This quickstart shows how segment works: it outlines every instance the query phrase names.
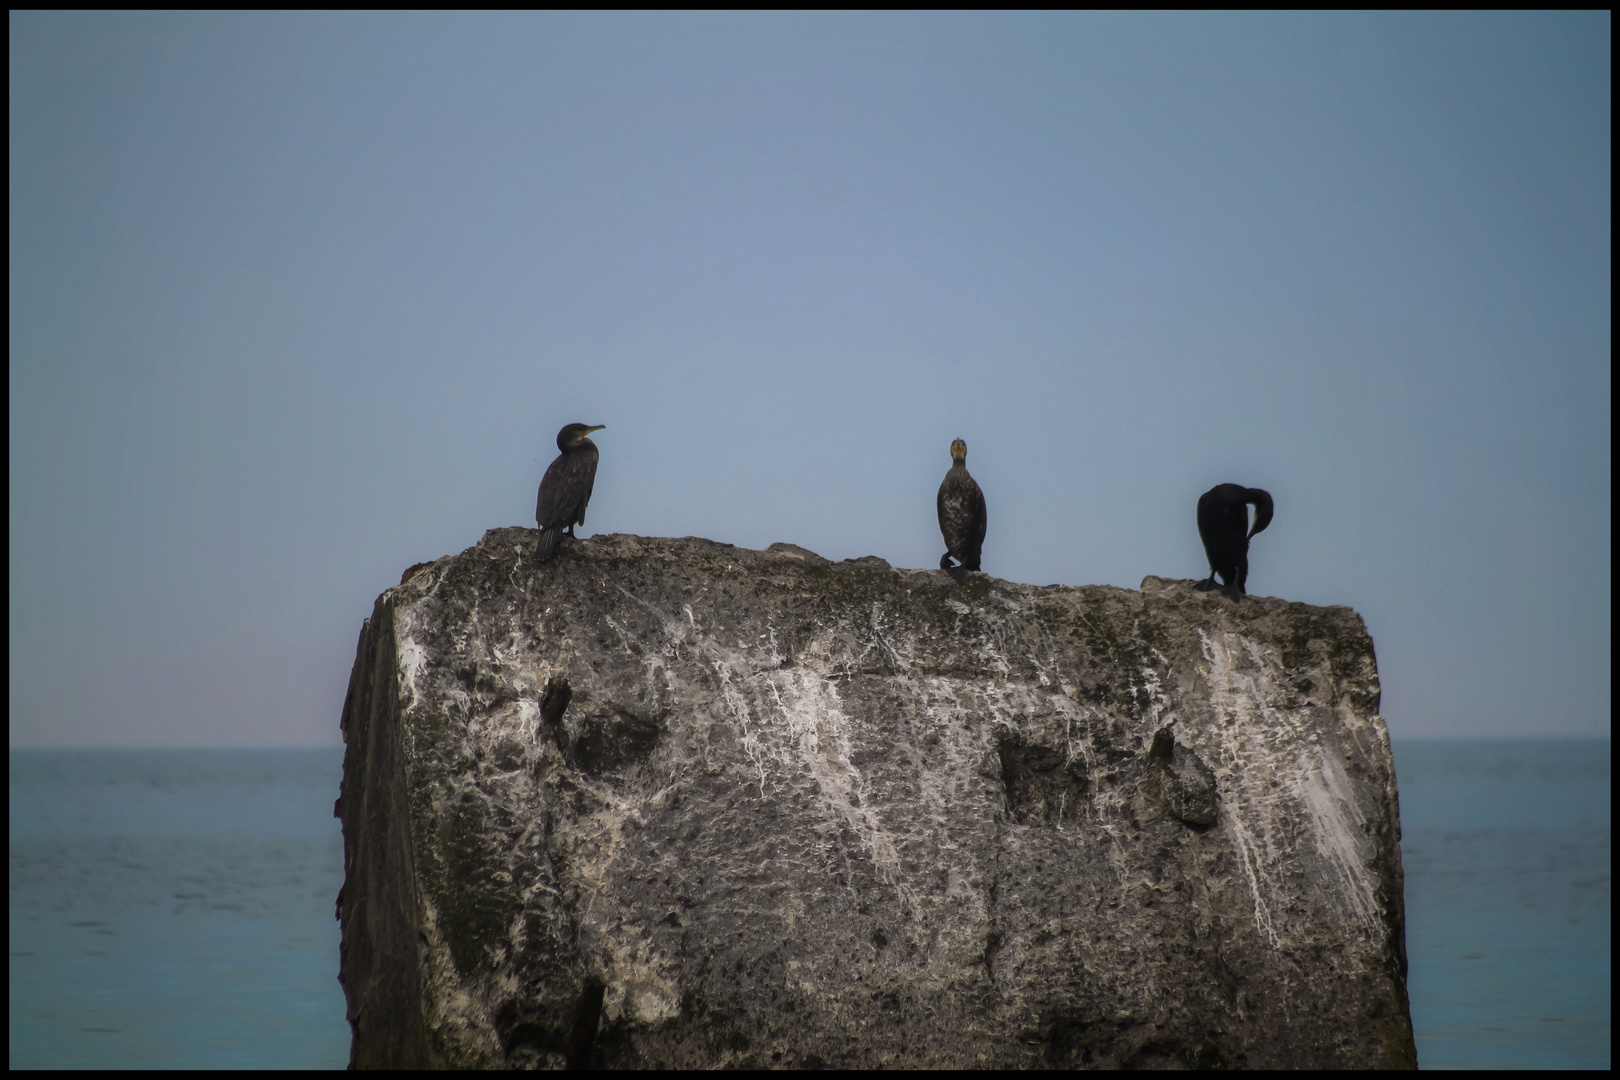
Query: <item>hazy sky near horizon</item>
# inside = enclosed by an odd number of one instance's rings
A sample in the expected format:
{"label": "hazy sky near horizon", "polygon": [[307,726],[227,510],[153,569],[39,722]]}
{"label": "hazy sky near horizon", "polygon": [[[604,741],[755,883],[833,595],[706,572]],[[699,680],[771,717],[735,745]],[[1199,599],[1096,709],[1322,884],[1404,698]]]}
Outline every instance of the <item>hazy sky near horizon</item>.
{"label": "hazy sky near horizon", "polygon": [[564,422],[606,423],[588,532],[703,536],[752,548],[789,540],[836,559],[875,554],[904,567],[938,564],[934,495],[958,435],[989,499],[985,570],[1018,582],[1137,586],[1144,575],[1196,578],[1208,572],[1193,521],[1197,495],[1224,480],[1271,490],[1278,516],[1252,547],[1251,593],[1357,608],[1374,636],[1394,736],[1608,734],[1610,702],[1610,14],[12,14],[10,21],[10,737],[12,747],[333,744],[360,621],[407,565],[466,549],[489,527],[532,524],[535,489]]}

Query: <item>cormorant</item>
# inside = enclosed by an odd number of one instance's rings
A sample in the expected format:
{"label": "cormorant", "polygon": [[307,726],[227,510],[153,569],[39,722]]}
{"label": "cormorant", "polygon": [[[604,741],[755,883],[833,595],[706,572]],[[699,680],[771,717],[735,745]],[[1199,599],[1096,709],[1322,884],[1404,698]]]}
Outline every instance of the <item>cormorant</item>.
{"label": "cormorant", "polygon": [[985,498],[981,489],[968,472],[965,464],[966,444],[959,438],[953,441],[950,448],[953,464],[942,482],[937,495],[937,509],[940,528],[947,547],[947,553],[941,557],[940,568],[949,571],[957,570],[951,563],[953,556],[961,565],[958,581],[965,579],[965,571],[979,571],[983,541],[986,534],[987,518]]}
{"label": "cormorant", "polygon": [[[1267,491],[1226,483],[1214,487],[1200,497],[1197,507],[1198,530],[1211,568],[1210,577],[1194,586],[1198,591],[1211,591],[1219,588],[1225,596],[1236,601],[1246,593],[1249,540],[1270,525],[1274,509],[1272,497]],[[1256,508],[1253,526],[1249,527],[1247,506],[1251,504]],[[1223,580],[1224,588],[1215,582],[1217,573]]]}
{"label": "cormorant", "polygon": [[598,449],[587,435],[606,426],[571,423],[560,429],[556,441],[561,453],[549,466],[540,484],[537,500],[536,519],[541,531],[537,550],[538,560],[545,561],[553,555],[565,530],[572,538],[574,525],[584,525],[586,509],[592,493],[599,456]]}

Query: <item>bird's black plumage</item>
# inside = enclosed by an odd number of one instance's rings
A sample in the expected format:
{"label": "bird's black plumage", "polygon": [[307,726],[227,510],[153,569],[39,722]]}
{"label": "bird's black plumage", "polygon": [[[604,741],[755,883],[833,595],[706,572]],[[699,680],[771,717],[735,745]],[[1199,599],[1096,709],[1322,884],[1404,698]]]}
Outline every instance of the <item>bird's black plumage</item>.
{"label": "bird's black plumage", "polygon": [[[1272,497],[1266,491],[1227,483],[1217,485],[1201,496],[1197,506],[1198,529],[1211,569],[1210,576],[1195,587],[1202,592],[1219,589],[1229,598],[1236,600],[1246,593],[1249,540],[1270,525],[1274,509]],[[1254,522],[1250,528],[1248,508],[1252,504],[1255,508]],[[1216,583],[1216,574],[1221,576],[1222,586]]]}
{"label": "bird's black plumage", "polygon": [[584,525],[586,509],[592,494],[599,457],[599,450],[587,435],[606,426],[574,423],[563,427],[556,438],[560,454],[549,466],[540,484],[537,499],[536,519],[541,531],[537,550],[538,560],[545,561],[554,554],[564,532],[572,538],[574,525]]}
{"label": "bird's black plumage", "polygon": [[948,571],[954,570],[951,561],[954,557],[964,570],[979,571],[983,544],[987,528],[986,502],[982,491],[965,466],[966,447],[964,440],[956,439],[951,446],[953,464],[941,484],[937,496],[937,508],[939,525],[948,550],[940,559],[940,567]]}

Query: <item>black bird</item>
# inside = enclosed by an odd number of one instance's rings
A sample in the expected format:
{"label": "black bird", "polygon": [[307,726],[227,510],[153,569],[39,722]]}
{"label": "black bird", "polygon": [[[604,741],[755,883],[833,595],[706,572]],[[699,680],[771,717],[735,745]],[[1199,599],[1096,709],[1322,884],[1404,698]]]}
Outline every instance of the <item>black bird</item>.
{"label": "black bird", "polygon": [[[1267,491],[1228,483],[1217,485],[1201,496],[1196,507],[1198,528],[1211,569],[1210,577],[1194,586],[1198,591],[1212,591],[1219,588],[1224,595],[1235,601],[1246,593],[1249,540],[1270,525],[1274,510],[1273,499]],[[1255,508],[1253,527],[1249,527],[1248,507],[1251,503]],[[1215,582],[1217,573],[1223,580],[1224,588]]]}
{"label": "black bird", "polygon": [[962,571],[979,571],[983,543],[987,527],[986,502],[982,491],[965,466],[966,444],[960,437],[951,443],[952,466],[941,483],[937,497],[938,521],[948,550],[940,559],[940,568],[949,571],[956,570],[951,561],[953,557],[960,563]]}
{"label": "black bird", "polygon": [[586,436],[606,426],[573,423],[561,428],[556,441],[561,453],[549,466],[540,484],[537,500],[536,519],[541,531],[537,550],[538,560],[545,561],[553,555],[565,530],[572,538],[574,525],[584,525],[586,509],[592,494],[599,456],[598,447]]}

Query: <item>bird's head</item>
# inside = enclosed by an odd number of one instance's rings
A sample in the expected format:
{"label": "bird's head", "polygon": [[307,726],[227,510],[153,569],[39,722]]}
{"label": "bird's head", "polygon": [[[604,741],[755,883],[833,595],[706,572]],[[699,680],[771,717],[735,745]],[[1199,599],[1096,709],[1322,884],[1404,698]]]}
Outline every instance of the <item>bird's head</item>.
{"label": "bird's head", "polygon": [[1268,527],[1274,517],[1274,502],[1269,493],[1261,489],[1249,489],[1247,493],[1248,501],[1255,506],[1255,514],[1252,526],[1248,534],[1249,539]]}
{"label": "bird's head", "polygon": [[559,450],[565,452],[578,446],[584,441],[591,432],[604,429],[606,425],[588,425],[580,423],[571,423],[562,428],[557,435],[557,443]]}
{"label": "bird's head", "polygon": [[958,438],[951,443],[950,452],[954,463],[965,463],[965,459],[967,451],[965,440]]}

